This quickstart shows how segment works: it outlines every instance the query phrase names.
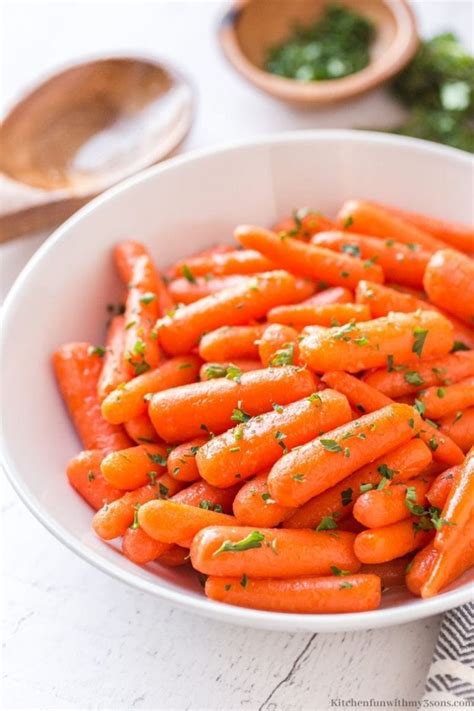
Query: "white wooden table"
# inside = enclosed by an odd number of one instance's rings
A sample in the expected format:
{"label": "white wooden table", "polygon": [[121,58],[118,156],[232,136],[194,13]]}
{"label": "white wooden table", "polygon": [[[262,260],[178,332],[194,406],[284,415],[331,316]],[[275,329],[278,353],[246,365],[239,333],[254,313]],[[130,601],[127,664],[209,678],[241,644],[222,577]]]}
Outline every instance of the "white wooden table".
{"label": "white wooden table", "polygon": [[[107,577],[70,553],[33,518],[3,479],[1,495],[3,520],[2,593],[3,632],[2,709],[109,709],[210,710],[257,709],[295,711],[337,708],[343,699],[349,709],[358,701],[376,699],[397,705],[397,699],[413,701],[420,698],[440,620],[434,618],[395,628],[359,633],[328,635],[273,633],[235,627],[196,617],[131,589]],[[224,3],[195,1],[148,2],[111,0],[79,1],[9,0],[5,1],[2,101],[7,105],[34,77],[68,60],[99,53],[136,51],[149,52],[172,61],[192,78],[198,92],[198,115],[183,150],[272,131],[297,128],[389,125],[399,117],[399,108],[380,90],[354,102],[325,110],[300,112],[277,103],[246,84],[222,59],[215,37],[215,27]],[[415,6],[425,35],[452,27],[472,49],[473,2],[419,0]],[[29,238],[4,247],[1,252],[0,294],[1,298],[38,243],[38,238]]]}

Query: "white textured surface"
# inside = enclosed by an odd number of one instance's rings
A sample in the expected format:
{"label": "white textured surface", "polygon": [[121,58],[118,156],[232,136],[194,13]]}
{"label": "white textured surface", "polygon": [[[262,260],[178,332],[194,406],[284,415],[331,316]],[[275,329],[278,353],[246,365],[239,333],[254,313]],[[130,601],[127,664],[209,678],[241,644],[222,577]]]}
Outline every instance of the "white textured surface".
{"label": "white textured surface", "polygon": [[[437,618],[401,627],[370,632],[332,635],[289,634],[247,630],[195,617],[129,589],[91,568],[63,547],[22,506],[8,484],[3,481],[1,494],[3,530],[2,583],[3,642],[2,653],[2,708],[7,709],[206,709],[259,709],[296,711],[331,708],[331,699],[364,700],[412,700],[420,698],[438,627]],[[106,2],[25,2],[10,0],[5,3],[2,100],[8,102],[39,73],[78,56],[109,51],[146,51],[171,59],[192,77],[199,91],[199,113],[185,149],[276,130],[322,126],[363,126],[390,123],[397,110],[380,90],[348,106],[301,114],[256,92],[229,69],[220,55],[212,32],[223,4],[211,2]],[[453,27],[471,44],[473,2],[420,1],[416,4],[425,33]],[[2,250],[1,295],[35,246],[32,241],[25,240]]]}

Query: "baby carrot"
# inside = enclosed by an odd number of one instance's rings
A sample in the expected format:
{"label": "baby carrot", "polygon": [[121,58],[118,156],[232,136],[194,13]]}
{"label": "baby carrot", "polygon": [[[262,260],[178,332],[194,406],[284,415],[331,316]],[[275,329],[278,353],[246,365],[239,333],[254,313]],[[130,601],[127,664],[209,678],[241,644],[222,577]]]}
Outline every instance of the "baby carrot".
{"label": "baby carrot", "polygon": [[298,344],[299,340],[298,332],[289,326],[278,324],[270,324],[264,331],[259,340],[258,349],[259,354],[262,364],[266,367],[272,366],[295,365],[299,363],[299,348]]}
{"label": "baby carrot", "polygon": [[235,246],[231,244],[226,244],[220,243],[211,247],[191,253],[187,258],[187,261],[179,260],[170,267],[167,274],[169,278],[176,276],[181,276],[183,264],[192,259],[208,258],[215,254],[218,254],[235,251]]}
{"label": "baby carrot", "polygon": [[99,449],[111,451],[121,449],[130,445],[130,440],[122,428],[105,421],[102,416],[97,394],[97,387],[102,365],[102,350],[94,347],[87,343],[78,342],[63,345],[54,352],[52,360],[57,382],[75,428],[83,444],[86,449]]}
{"label": "baby carrot", "polygon": [[268,479],[270,493],[277,502],[285,506],[298,506],[331,487],[361,467],[409,440],[419,432],[423,423],[417,411],[408,405],[392,404],[333,430],[324,437],[316,439],[287,454],[273,466]]}
{"label": "baby carrot", "polygon": [[418,551],[407,568],[405,582],[408,589],[413,595],[421,596],[421,591],[423,586],[427,579],[436,559],[438,554],[434,546],[432,540],[429,543]]}
{"label": "baby carrot", "polygon": [[295,237],[306,241],[315,234],[321,231],[336,229],[336,224],[325,216],[317,212],[302,210],[296,210],[293,217],[284,217],[272,226],[272,231],[276,233],[289,233],[289,236]]}
{"label": "baby carrot", "polygon": [[197,378],[201,361],[197,356],[191,354],[186,356],[179,356],[163,363],[157,368],[137,377],[112,391],[104,400],[101,407],[102,415],[108,422],[116,424],[128,421],[146,412],[148,405],[148,394],[157,392],[194,382]]}
{"label": "baby carrot", "polygon": [[112,485],[124,490],[133,490],[153,480],[166,470],[167,450],[162,444],[142,444],[115,452],[111,452],[102,462],[101,470],[106,480]]}
{"label": "baby carrot", "polygon": [[138,522],[145,532],[153,538],[168,543],[175,543],[185,546],[189,546],[192,539],[201,529],[211,526],[226,527],[235,525],[236,521],[234,517],[208,508],[203,508],[168,500],[153,500],[141,506],[138,512]]}
{"label": "baby carrot", "polygon": [[130,379],[129,373],[123,362],[123,356],[125,343],[124,316],[115,316],[111,322],[108,331],[105,352],[103,358],[102,369],[99,377],[97,389],[99,401],[101,401],[113,390],[119,385]]}
{"label": "baby carrot", "polygon": [[430,260],[425,271],[424,282],[424,287],[430,301],[446,310],[472,327],[474,326],[474,260],[454,250],[446,249],[435,253]]}
{"label": "baby carrot", "polygon": [[233,504],[233,511],[239,525],[244,526],[253,526],[271,528],[275,527],[293,512],[294,509],[278,505],[271,497],[267,486],[268,471],[258,475],[241,487],[235,497]]}
{"label": "baby carrot", "polygon": [[445,550],[439,551],[434,543],[434,548],[436,552],[435,558],[421,589],[421,596],[424,598],[430,597],[436,594],[442,589],[458,578],[466,571],[474,566],[474,519],[472,516],[463,527],[458,538],[456,545],[452,548]]}
{"label": "baby carrot", "polygon": [[455,477],[446,502],[443,507],[440,517],[441,523],[434,540],[435,548],[440,551],[451,550],[462,534],[462,530],[469,518],[471,518],[474,510],[474,448],[469,452]]}
{"label": "baby carrot", "polygon": [[172,568],[185,565],[189,563],[189,549],[178,545],[173,545],[159,557],[158,562],[160,565]]}
{"label": "baby carrot", "polygon": [[262,334],[266,326],[262,324],[257,325],[239,326],[223,326],[204,335],[200,341],[199,346],[199,355],[206,361],[229,361],[233,362],[236,359],[258,359],[258,346],[256,342]]}
{"label": "baby carrot", "polygon": [[366,574],[375,575],[379,577],[381,581],[382,589],[404,586],[405,580],[406,570],[411,560],[411,556],[409,555],[383,563],[377,564],[363,564],[359,573],[366,575]]}
{"label": "baby carrot", "polygon": [[[152,292],[156,294],[159,314],[162,315],[168,311],[173,306],[173,302],[168,292],[162,276],[155,268],[151,257],[144,245],[136,241],[130,240],[117,245],[114,250],[114,259],[117,270],[121,279],[125,285],[129,286],[133,283],[136,287],[140,287],[145,293]],[[146,282],[139,278],[134,278],[140,275],[134,274],[134,272],[137,268],[137,261],[146,256],[149,267],[145,273],[150,277],[151,281]]]}
{"label": "baby carrot", "polygon": [[124,423],[124,427],[128,435],[136,444],[153,443],[157,443],[159,440],[155,430],[147,413],[145,412],[140,415],[138,415]]}
{"label": "baby carrot", "polygon": [[453,384],[438,386],[433,386],[422,391],[419,395],[419,400],[422,404],[426,416],[432,419],[437,419],[445,415],[461,411],[469,407],[474,407],[474,375]]}
{"label": "baby carrot", "polygon": [[313,293],[314,287],[310,282],[299,279],[284,271],[273,271],[256,275],[239,286],[227,289],[176,310],[172,316],[167,316],[158,323],[158,333],[161,344],[168,354],[175,355],[189,352],[197,344],[204,333],[225,326],[245,325],[254,320],[265,316],[269,309],[277,305],[292,303],[303,300]]}
{"label": "baby carrot", "polygon": [[351,322],[367,321],[371,319],[371,313],[369,307],[361,304],[345,303],[341,304],[332,304],[316,306],[315,305],[299,304],[289,307],[288,306],[278,307],[270,310],[267,316],[269,323],[277,323],[286,324],[294,328],[299,329],[309,325],[334,326],[339,326]]}
{"label": "baby carrot", "polygon": [[[346,395],[351,405],[361,412],[371,412],[392,403],[392,400],[365,382],[343,372],[328,372],[322,378],[325,383]],[[463,452],[452,440],[425,420],[419,437],[432,449],[434,459],[451,466],[463,461]]]}
{"label": "baby carrot", "polygon": [[439,420],[439,426],[440,432],[449,437],[459,446],[465,454],[474,446],[474,406],[464,410],[460,410],[445,416]]}
{"label": "baby carrot", "polygon": [[243,373],[255,370],[261,370],[263,366],[260,360],[247,360],[237,359],[232,362],[214,362],[204,363],[200,369],[199,378],[201,381],[210,380],[217,378],[225,378],[233,375],[238,371]]}
{"label": "baby carrot", "polygon": [[337,216],[337,221],[339,226],[349,231],[373,236],[386,239],[393,239],[411,245],[417,245],[432,252],[446,247],[446,243],[434,237],[430,234],[399,218],[389,213],[380,207],[362,200],[350,200],[345,202]]}
{"label": "baby carrot", "polygon": [[205,583],[205,593],[211,599],[228,604],[242,607],[279,612],[311,614],[351,613],[373,610],[379,608],[381,597],[381,583],[378,575],[358,574],[341,577],[299,577],[281,580],[226,577],[210,576]]}
{"label": "baby carrot", "polygon": [[422,362],[416,365],[415,371],[408,366],[395,369],[389,360],[388,367],[371,372],[365,375],[363,379],[370,385],[391,398],[398,398],[409,394],[416,393],[422,389],[434,386],[438,388],[455,383],[474,374],[474,351],[468,351],[449,354],[442,357]]}
{"label": "baby carrot", "polygon": [[358,258],[371,260],[375,262],[382,268],[387,279],[398,283],[416,287],[422,287],[424,271],[430,258],[430,252],[424,251],[416,245],[409,245],[390,239],[385,240],[361,234],[342,232],[325,232],[317,235],[311,240],[312,243],[332,250],[344,252]]}
{"label": "baby carrot", "polygon": [[212,275],[204,277],[194,277],[188,275],[189,279],[184,277],[175,279],[168,284],[168,290],[170,295],[177,304],[190,304],[202,298],[212,295],[225,289],[234,287],[242,284],[250,277],[243,275],[233,275],[221,277],[212,277]]}
{"label": "baby carrot", "polygon": [[387,483],[386,473],[392,475],[391,482],[406,482],[421,474],[430,463],[432,459],[431,450],[419,439],[413,439],[408,442],[380,457],[373,462],[359,469],[334,486],[311,499],[285,520],[284,527],[295,528],[312,528],[320,525],[324,518],[330,518],[338,525],[349,516],[359,496],[368,489]]}
{"label": "baby carrot", "polygon": [[381,490],[370,490],[361,494],[356,501],[353,510],[353,516],[367,528],[378,528],[389,525],[410,517],[411,512],[416,508],[424,507],[426,493],[430,484],[430,480],[426,478],[412,479],[408,484],[395,484],[386,487]]}
{"label": "baby carrot", "polygon": [[313,393],[307,398],[292,403],[284,407],[274,404],[274,410],[250,419],[246,422],[240,422],[237,426],[210,440],[200,448],[196,456],[196,464],[202,477],[211,484],[220,487],[226,487],[236,483],[236,480],[246,479],[273,464],[288,451],[313,439],[318,435],[351,420],[351,410],[346,397],[331,389],[327,389],[319,393]]}
{"label": "baby carrot", "polygon": [[415,517],[379,528],[375,528],[361,532],[355,537],[354,550],[357,557],[361,562],[366,564],[383,563],[400,557],[425,546],[432,537],[433,531],[417,528],[419,520]]}
{"label": "baby carrot", "polygon": [[114,248],[113,253],[114,262],[118,273],[123,283],[128,286],[128,285],[132,280],[134,267],[138,258],[148,254],[148,253],[144,245],[136,241],[129,240],[120,243]]}
{"label": "baby carrot", "polygon": [[216,253],[199,257],[191,257],[186,260],[178,262],[174,267],[174,277],[184,277],[192,280],[193,277],[204,276],[210,274],[221,276],[236,275],[250,275],[272,270],[276,267],[272,262],[261,255],[258,251],[250,250],[235,250],[222,253]]}
{"label": "baby carrot", "polygon": [[270,411],[274,403],[284,405],[310,395],[316,389],[316,381],[309,371],[291,366],[265,369],[236,375],[236,379],[223,378],[213,379],[179,387],[153,395],[149,407],[149,413],[154,426],[161,438],[168,442],[186,441],[202,435],[207,432],[219,434],[237,422],[243,422],[249,417]]}
{"label": "baby carrot", "polygon": [[354,288],[360,280],[365,278],[377,282],[384,282],[383,270],[377,265],[370,262],[363,262],[343,253],[336,253],[330,250],[287,237],[283,238],[265,229],[249,225],[241,225],[235,231],[235,237],[244,247],[256,249],[275,263],[281,268],[285,268],[298,275],[316,280],[323,280],[330,285]]}
{"label": "baby carrot", "polygon": [[197,481],[200,477],[196,462],[196,456],[200,448],[209,441],[207,437],[200,437],[179,445],[173,449],[168,455],[167,466],[169,474],[177,480],[187,482]]}
{"label": "baby carrot", "polygon": [[300,344],[301,359],[318,372],[324,372],[335,368],[352,372],[357,372],[368,368],[385,366],[389,355],[395,364],[404,364],[447,354],[453,346],[452,327],[449,321],[436,312],[423,311],[411,314],[395,313],[360,324],[350,323],[344,326],[326,329],[314,328],[301,339]]}
{"label": "baby carrot", "polygon": [[250,527],[212,525],[202,530],[194,537],[191,547],[191,561],[194,568],[207,575],[236,576],[251,573],[253,578],[289,578],[301,575],[330,575],[334,569],[352,572],[357,572],[361,566],[353,551],[354,534],[340,531],[322,531],[263,528],[255,530]]}
{"label": "baby carrot", "polygon": [[68,479],[71,485],[93,509],[97,510],[101,508],[104,504],[108,504],[122,496],[123,492],[110,484],[104,479],[100,469],[100,464],[104,457],[104,452],[100,450],[91,450],[81,452],[70,460],[67,466],[67,473]]}
{"label": "baby carrot", "polygon": [[154,540],[141,528],[138,525],[127,528],[123,535],[122,544],[122,552],[131,561],[139,565],[143,565],[159,558],[172,549],[173,545]]}
{"label": "baby carrot", "polygon": [[432,483],[427,493],[427,498],[430,504],[434,507],[441,509],[444,507],[453,484],[454,477],[459,475],[459,465],[456,465],[438,474]]}

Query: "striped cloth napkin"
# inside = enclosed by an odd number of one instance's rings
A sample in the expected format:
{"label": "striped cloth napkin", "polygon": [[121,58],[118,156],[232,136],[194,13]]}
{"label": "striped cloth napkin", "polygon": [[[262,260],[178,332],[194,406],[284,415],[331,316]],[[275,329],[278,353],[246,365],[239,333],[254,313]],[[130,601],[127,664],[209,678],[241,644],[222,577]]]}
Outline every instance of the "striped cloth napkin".
{"label": "striped cloth napkin", "polygon": [[441,625],[439,634],[425,688],[425,694],[421,703],[421,708],[428,707],[434,707],[449,706],[464,708],[468,708],[474,705],[474,601],[445,613]]}

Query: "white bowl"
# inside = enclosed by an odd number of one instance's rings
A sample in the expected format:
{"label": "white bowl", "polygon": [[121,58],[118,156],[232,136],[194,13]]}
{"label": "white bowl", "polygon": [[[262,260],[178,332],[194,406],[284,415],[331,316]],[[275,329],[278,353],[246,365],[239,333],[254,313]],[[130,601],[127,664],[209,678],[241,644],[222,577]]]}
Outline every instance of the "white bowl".
{"label": "white bowl", "polygon": [[423,601],[401,593],[389,593],[379,611],[341,615],[303,615],[253,611],[206,600],[193,573],[163,568],[156,564],[141,568],[126,560],[115,547],[98,540],[90,529],[91,510],[66,482],[65,464],[80,448],[57,391],[50,365],[51,352],[61,343],[75,339],[103,343],[107,304],[119,298],[120,286],[111,264],[111,247],[119,241],[131,237],[144,241],[160,266],[219,241],[230,240],[233,228],[241,222],[266,225],[298,206],[306,205],[332,214],[346,197],[364,197],[467,222],[472,218],[472,161],[467,154],[423,142],[379,134],[344,131],[316,131],[284,134],[223,148],[206,150],[166,162],[120,184],[79,211],[52,235],[26,266],[7,298],[4,308],[0,347],[4,402],[1,453],[4,466],[15,489],[36,517],[72,550],[102,570],[139,589],[210,617],[250,626],[284,630],[343,631],[392,625],[432,615],[467,602],[473,593],[467,578],[436,598]]}

